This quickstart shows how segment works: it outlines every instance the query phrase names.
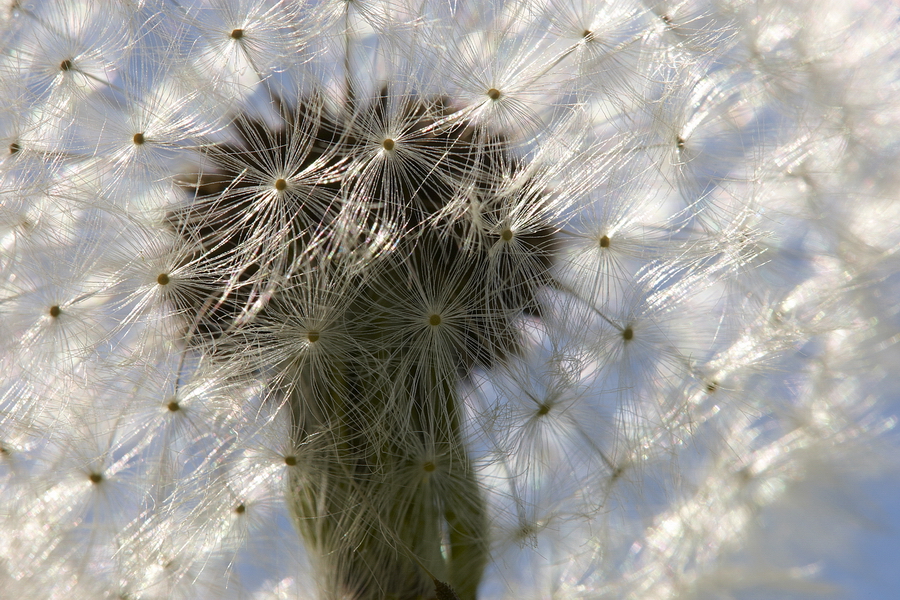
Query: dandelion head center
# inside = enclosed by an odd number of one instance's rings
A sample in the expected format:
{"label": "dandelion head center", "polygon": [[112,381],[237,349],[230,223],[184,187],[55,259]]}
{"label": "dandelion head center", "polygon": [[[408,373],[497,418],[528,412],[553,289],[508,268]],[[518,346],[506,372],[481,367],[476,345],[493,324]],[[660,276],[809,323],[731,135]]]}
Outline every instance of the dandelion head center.
{"label": "dandelion head center", "polygon": [[[452,369],[464,372],[476,366],[489,367],[519,350],[519,316],[540,314],[539,289],[550,284],[549,268],[556,245],[556,227],[535,217],[521,233],[505,227],[498,233],[504,242],[517,241],[498,259],[495,244],[483,231],[479,214],[461,218],[448,209],[459,203],[460,190],[471,189],[482,214],[499,221],[513,203],[543,205],[546,192],[503,136],[491,134],[489,144],[476,135],[476,126],[464,120],[453,121],[454,110],[446,99],[404,98],[398,118],[404,125],[404,153],[387,162],[372,162],[371,146],[364,143],[374,126],[384,122],[386,107],[396,104],[388,98],[377,96],[348,115],[329,111],[313,99],[302,99],[292,106],[278,98],[272,98],[282,120],[273,124],[248,114],[233,119],[236,140],[205,146],[205,170],[183,186],[195,201],[167,218],[183,244],[196,247],[189,268],[179,275],[179,293],[172,299],[194,329],[190,339],[197,344],[240,331],[234,324],[259,321],[283,323],[299,307],[319,308],[310,304],[311,297],[289,283],[316,273],[341,273],[331,283],[346,282],[358,302],[337,299],[328,309],[339,326],[366,338],[363,345],[371,348],[371,306],[390,311],[376,329],[389,328],[422,310],[422,302],[449,301],[462,308],[460,336],[448,341]],[[399,333],[377,337],[378,342],[402,347],[379,349],[387,356],[403,356],[410,341]],[[303,194],[271,196],[290,187],[284,172],[303,179]],[[522,199],[500,193],[505,183],[518,176]],[[405,293],[407,282],[421,282],[423,294],[440,290],[440,296]],[[432,328],[443,324],[446,316],[427,311],[424,318]],[[229,273],[225,277],[189,279],[188,272]],[[384,137],[379,143],[385,152],[396,150],[396,138]],[[319,341],[319,330],[301,333],[310,345]],[[356,268],[376,256],[375,267]],[[453,126],[436,127],[437,122],[454,122]]]}

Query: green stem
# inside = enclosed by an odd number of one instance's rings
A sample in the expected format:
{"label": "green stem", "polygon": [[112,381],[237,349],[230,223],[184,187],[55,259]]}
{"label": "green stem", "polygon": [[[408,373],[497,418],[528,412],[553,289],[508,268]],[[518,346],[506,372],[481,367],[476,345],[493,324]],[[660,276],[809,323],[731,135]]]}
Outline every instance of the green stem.
{"label": "green stem", "polygon": [[[463,444],[454,370],[422,367],[405,347],[390,347],[397,336],[386,335],[378,322],[367,321],[368,340],[377,350],[373,363],[336,364],[325,374],[302,370],[290,399],[297,445],[308,449],[310,458],[289,478],[288,501],[298,530],[319,562],[320,585],[324,598],[416,600],[435,597],[435,580],[448,583],[462,600],[474,600],[488,554],[484,497]],[[420,460],[431,453],[434,460]]]}

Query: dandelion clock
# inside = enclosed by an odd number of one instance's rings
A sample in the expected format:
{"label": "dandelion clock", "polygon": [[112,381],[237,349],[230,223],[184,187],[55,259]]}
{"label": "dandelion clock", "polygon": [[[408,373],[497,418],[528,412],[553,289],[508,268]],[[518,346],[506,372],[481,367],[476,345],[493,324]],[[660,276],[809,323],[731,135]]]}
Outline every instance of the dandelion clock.
{"label": "dandelion clock", "polygon": [[480,2],[45,0],[4,2],[0,66],[0,581],[11,596],[30,598],[420,600],[515,598],[815,598],[827,593],[886,594],[890,560],[854,572],[853,556],[893,522],[878,498],[896,473],[897,264],[897,9],[889,3],[571,0]]}

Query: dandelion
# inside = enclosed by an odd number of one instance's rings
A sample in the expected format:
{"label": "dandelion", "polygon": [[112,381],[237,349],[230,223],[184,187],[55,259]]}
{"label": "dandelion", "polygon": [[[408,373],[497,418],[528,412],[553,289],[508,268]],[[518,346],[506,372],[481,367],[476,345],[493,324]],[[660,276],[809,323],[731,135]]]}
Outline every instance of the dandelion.
{"label": "dandelion", "polygon": [[[420,599],[520,597],[659,598],[830,590],[825,543],[835,490],[894,473],[896,364],[896,51],[897,8],[877,3],[599,2],[399,2],[152,1],[11,3],[4,9],[0,65],[0,366],[0,581],[27,597]],[[765,523],[799,513],[821,522],[783,535]]]}

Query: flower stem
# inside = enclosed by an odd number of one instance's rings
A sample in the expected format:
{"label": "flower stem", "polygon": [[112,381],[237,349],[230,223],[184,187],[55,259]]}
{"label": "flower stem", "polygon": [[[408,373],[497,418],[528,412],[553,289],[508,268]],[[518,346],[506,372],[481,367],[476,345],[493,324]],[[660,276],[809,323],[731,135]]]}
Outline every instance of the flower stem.
{"label": "flower stem", "polygon": [[[296,445],[311,449],[309,461],[290,478],[287,496],[297,529],[319,561],[320,586],[325,598],[383,599],[412,600],[435,597],[437,582],[447,582],[461,600],[474,600],[487,558],[485,499],[464,447],[456,386],[459,375],[453,366],[423,365],[380,318],[370,316],[384,300],[369,298],[363,337],[375,350],[369,358],[349,363],[334,362],[328,370],[307,368],[300,372],[291,393],[290,404]],[[350,308],[346,315],[365,314]]]}

